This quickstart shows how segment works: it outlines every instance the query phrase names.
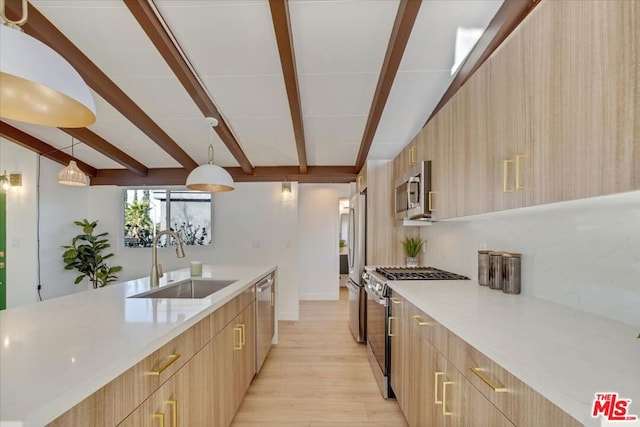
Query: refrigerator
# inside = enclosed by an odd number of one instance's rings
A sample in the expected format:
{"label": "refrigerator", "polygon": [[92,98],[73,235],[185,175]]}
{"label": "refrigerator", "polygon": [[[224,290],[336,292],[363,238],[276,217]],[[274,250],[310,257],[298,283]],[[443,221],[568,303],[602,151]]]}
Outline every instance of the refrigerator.
{"label": "refrigerator", "polygon": [[348,257],[349,277],[347,282],[347,286],[349,295],[349,324],[351,332],[355,340],[362,343],[366,342],[366,296],[362,276],[364,270],[366,251],[366,195],[358,193],[351,198],[349,203],[348,234]]}

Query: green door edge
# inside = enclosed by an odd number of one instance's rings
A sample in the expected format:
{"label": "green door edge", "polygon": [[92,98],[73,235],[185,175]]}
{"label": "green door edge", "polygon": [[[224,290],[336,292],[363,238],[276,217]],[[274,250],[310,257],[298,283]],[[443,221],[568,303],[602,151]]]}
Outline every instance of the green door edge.
{"label": "green door edge", "polygon": [[0,310],[6,309],[6,271],[7,267],[6,262],[6,193],[0,191],[0,253],[5,256],[0,256],[0,264],[2,264],[2,268],[0,268]]}

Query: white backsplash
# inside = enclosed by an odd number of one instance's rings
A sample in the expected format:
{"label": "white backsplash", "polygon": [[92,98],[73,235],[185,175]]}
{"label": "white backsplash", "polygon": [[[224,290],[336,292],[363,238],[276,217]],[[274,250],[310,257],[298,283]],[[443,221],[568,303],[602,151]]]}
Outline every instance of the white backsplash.
{"label": "white backsplash", "polygon": [[477,279],[477,250],[486,249],[522,253],[522,294],[554,302],[613,319],[640,326],[640,191],[617,195],[477,216],[455,221],[441,222],[421,229],[421,237],[427,240],[426,251],[423,255],[423,264],[441,268]]}

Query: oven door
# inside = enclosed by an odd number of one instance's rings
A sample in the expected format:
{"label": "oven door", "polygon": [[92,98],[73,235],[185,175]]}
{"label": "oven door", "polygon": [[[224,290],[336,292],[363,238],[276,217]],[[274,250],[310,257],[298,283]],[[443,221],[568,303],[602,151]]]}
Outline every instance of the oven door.
{"label": "oven door", "polygon": [[365,286],[367,298],[367,343],[377,362],[383,375],[387,377],[386,326],[386,322],[387,298],[380,299],[375,295]]}

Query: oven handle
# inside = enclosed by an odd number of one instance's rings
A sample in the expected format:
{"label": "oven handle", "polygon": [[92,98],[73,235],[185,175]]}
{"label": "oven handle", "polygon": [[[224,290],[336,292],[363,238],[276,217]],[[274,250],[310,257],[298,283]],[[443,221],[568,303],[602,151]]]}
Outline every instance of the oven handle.
{"label": "oven handle", "polygon": [[379,298],[371,291],[370,291],[368,286],[365,286],[365,291],[370,298],[377,303],[386,307],[388,304],[388,298],[384,297],[383,298]]}

